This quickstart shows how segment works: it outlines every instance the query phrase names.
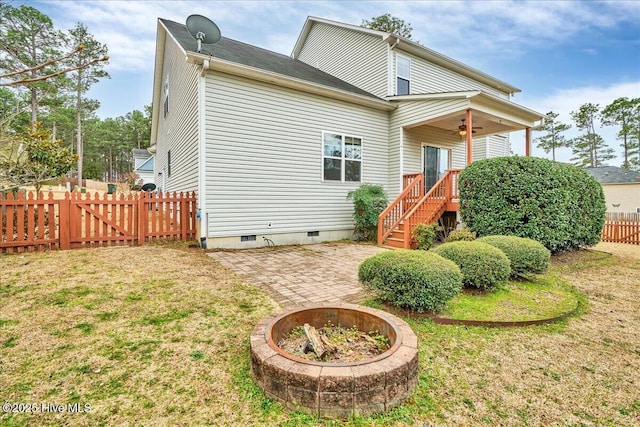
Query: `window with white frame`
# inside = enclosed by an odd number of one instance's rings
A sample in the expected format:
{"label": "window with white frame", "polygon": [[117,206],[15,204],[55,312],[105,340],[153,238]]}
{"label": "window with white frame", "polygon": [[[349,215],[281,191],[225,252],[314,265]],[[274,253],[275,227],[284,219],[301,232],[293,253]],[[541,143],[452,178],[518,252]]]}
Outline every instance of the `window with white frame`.
{"label": "window with white frame", "polygon": [[396,58],[396,75],[397,79],[396,86],[396,95],[406,95],[410,94],[411,67],[411,59],[398,55]]}
{"label": "window with white frame", "polygon": [[328,181],[351,182],[360,182],[362,174],[362,139],[356,137],[340,134],[328,132],[323,132],[323,180]]}

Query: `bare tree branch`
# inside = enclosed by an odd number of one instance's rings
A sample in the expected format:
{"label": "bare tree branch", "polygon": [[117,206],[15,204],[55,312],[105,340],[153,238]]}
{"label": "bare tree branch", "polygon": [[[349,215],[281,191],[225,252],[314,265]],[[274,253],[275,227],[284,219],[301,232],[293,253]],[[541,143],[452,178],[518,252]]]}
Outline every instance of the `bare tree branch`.
{"label": "bare tree branch", "polygon": [[[91,65],[100,62],[109,60],[108,55],[103,57],[94,59],[86,63],[76,67],[67,68],[47,75],[41,76],[34,78],[24,78],[17,80],[9,82],[4,83],[0,83],[0,87],[7,86],[15,86],[23,84],[27,84],[48,79],[77,70],[86,68]],[[35,69],[41,68],[47,64],[37,66],[31,69],[26,69],[12,74],[10,75],[19,74]],[[48,62],[56,62],[55,60]],[[1,78],[5,77],[4,75],[0,77]]]}
{"label": "bare tree branch", "polygon": [[[16,80],[10,82],[0,83],[0,87],[9,86],[15,86],[23,84],[27,84],[48,79],[60,75],[88,67],[93,64],[103,61],[106,61],[110,58],[106,55],[101,58],[97,58],[79,66],[67,68],[53,73],[33,78],[24,78]],[[84,45],[79,45],[75,50],[63,56],[55,58],[38,65],[9,73],[0,75],[0,79],[12,77],[16,75],[22,74],[41,69],[47,66],[66,60],[84,49]]]}

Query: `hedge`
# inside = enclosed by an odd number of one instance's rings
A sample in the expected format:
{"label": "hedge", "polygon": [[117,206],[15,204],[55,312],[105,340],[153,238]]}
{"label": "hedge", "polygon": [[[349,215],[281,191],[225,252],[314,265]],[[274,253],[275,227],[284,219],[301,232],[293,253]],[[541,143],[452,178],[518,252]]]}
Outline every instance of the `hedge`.
{"label": "hedge", "polygon": [[581,169],[570,165],[539,158],[513,156],[481,160],[471,164],[460,173],[459,182],[460,214],[467,227],[477,233],[479,237],[491,235],[511,235],[529,238],[540,242],[553,253],[568,251],[583,246],[591,246],[599,242],[604,222],[606,208],[601,185]]}
{"label": "hedge", "polygon": [[411,309],[418,312],[429,311],[438,311],[462,289],[462,275],[457,265],[432,252],[399,249],[391,251],[382,252],[366,259],[360,265],[358,275],[360,280],[366,288],[375,292],[381,300],[398,307]]}
{"label": "hedge", "polygon": [[476,233],[466,228],[457,229],[450,232],[446,239],[446,242],[461,241],[472,241],[476,240]]}
{"label": "hedge", "polygon": [[503,251],[509,259],[512,277],[526,273],[543,273],[548,269],[550,261],[550,251],[543,246],[540,242],[530,239],[513,236],[502,236],[497,235],[493,236],[488,236],[478,239],[478,241],[489,244]]}
{"label": "hedge", "polygon": [[473,287],[488,290],[493,290],[501,285],[506,283],[510,276],[510,262],[506,255],[499,249],[486,243],[475,241],[459,241],[453,242],[445,243],[435,249],[434,252],[454,262],[459,266],[463,276],[463,285],[467,287]]}

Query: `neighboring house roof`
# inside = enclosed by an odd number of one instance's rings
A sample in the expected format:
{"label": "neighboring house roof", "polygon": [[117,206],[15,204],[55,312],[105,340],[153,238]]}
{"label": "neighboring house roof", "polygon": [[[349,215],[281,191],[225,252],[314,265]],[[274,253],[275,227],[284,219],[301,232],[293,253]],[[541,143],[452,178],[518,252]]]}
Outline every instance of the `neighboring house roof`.
{"label": "neighboring house roof", "polygon": [[[204,45],[201,52],[215,58],[274,73],[348,92],[377,100],[382,100],[372,94],[329,74],[291,57],[224,37],[221,37],[220,41],[212,45]],[[186,25],[163,19],[158,19],[186,52],[197,52],[197,42],[187,30]]]}
{"label": "neighboring house roof", "polygon": [[143,163],[138,167],[134,170],[139,171],[149,171],[153,172],[154,170],[154,163],[155,157],[151,156],[153,157],[150,157]]}
{"label": "neighboring house roof", "polygon": [[370,29],[351,24],[347,24],[318,17],[309,16],[306,21],[292,52],[291,57],[297,58],[309,34],[312,27],[315,23],[322,23],[376,36],[378,36],[389,45],[422,58],[428,61],[439,65],[445,68],[466,76],[500,90],[511,94],[521,92],[520,89],[507,83],[435,51],[425,47],[411,40],[398,35]]}
{"label": "neighboring house roof", "polygon": [[604,166],[602,167],[587,167],[583,169],[601,184],[609,184],[632,183],[640,183],[640,172],[613,166]]}
{"label": "neighboring house roof", "polygon": [[142,149],[134,148],[132,150],[133,157],[136,158],[145,159],[151,157],[151,153],[146,149]]}

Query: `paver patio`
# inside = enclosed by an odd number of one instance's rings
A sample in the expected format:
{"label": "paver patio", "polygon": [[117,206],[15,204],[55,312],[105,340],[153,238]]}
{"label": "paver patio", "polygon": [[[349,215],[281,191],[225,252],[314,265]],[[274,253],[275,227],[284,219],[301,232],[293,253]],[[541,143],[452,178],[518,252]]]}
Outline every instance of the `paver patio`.
{"label": "paver patio", "polygon": [[207,254],[252,284],[262,289],[283,307],[301,303],[346,302],[359,303],[364,295],[362,287],[358,283],[357,273],[359,264],[366,258],[386,249],[371,245],[343,243],[324,243],[304,246],[289,246],[229,251],[212,252]]}

